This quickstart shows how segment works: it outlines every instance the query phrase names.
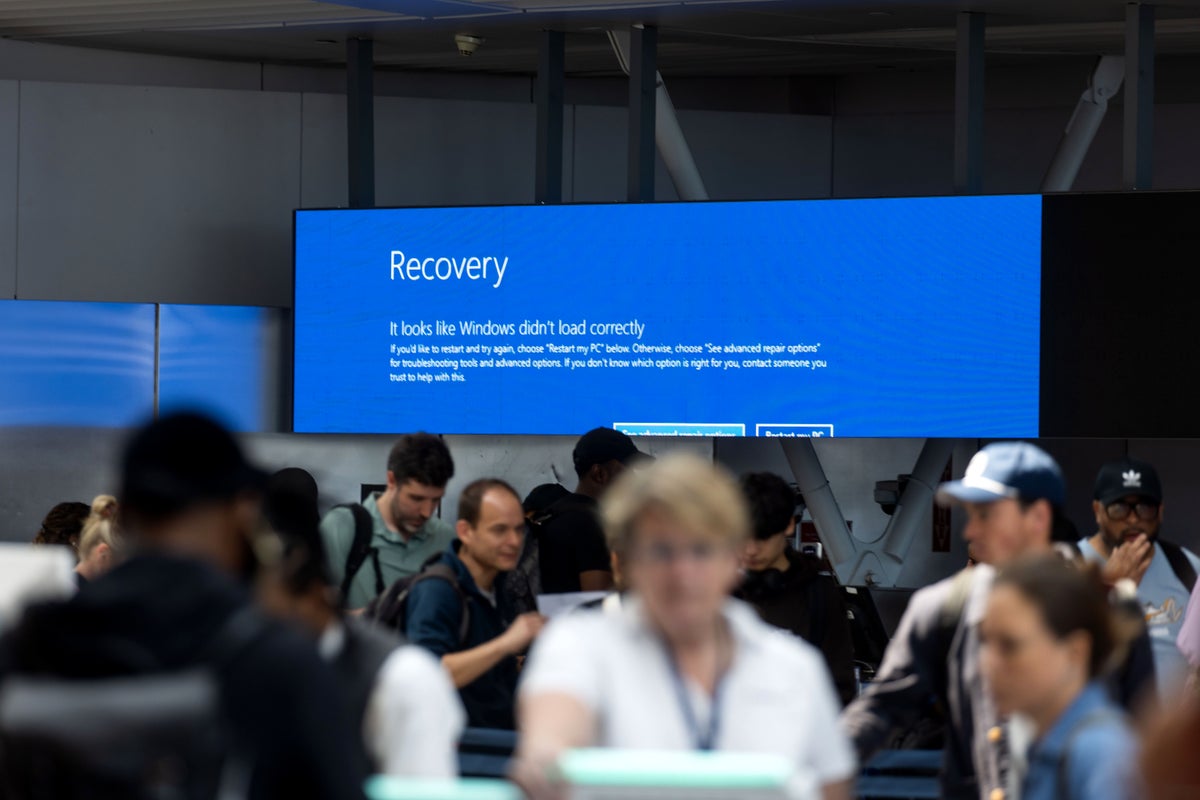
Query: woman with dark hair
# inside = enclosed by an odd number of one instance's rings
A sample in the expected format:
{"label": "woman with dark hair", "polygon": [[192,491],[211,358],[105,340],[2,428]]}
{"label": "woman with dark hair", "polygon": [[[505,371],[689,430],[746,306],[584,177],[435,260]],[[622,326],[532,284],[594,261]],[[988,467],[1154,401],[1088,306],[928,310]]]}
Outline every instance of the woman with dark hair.
{"label": "woman with dark hair", "polygon": [[1113,703],[1100,680],[1124,648],[1129,633],[1120,629],[1105,588],[1094,568],[1078,569],[1056,555],[1044,555],[1015,562],[997,575],[981,627],[981,667],[1000,716],[1019,714],[1033,724],[1033,740],[1021,792],[1022,800],[1123,800],[1140,796],[1136,778],[1137,741],[1122,710]]}
{"label": "woman with dark hair", "polygon": [[80,536],[84,524],[92,510],[85,502],[62,502],[53,507],[43,521],[32,541],[34,545],[59,545],[69,547],[75,553],[77,562]]}

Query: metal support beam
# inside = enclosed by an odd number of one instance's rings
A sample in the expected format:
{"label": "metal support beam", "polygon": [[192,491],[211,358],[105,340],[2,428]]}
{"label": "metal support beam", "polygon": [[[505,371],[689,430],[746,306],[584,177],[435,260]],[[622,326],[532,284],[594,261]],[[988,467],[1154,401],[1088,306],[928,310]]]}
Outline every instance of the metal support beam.
{"label": "metal support beam", "polygon": [[1125,52],[1125,83],[1123,149],[1123,184],[1127,190],[1152,188],[1153,168],[1154,61],[1155,45],[1155,10],[1152,5],[1130,4],[1126,11]]}
{"label": "metal support beam", "polygon": [[638,24],[632,27],[630,41],[628,201],[633,202],[651,202],[655,199],[654,182],[656,161],[655,140],[655,128],[657,73],[657,28]]}
{"label": "metal support beam", "polygon": [[[655,138],[659,153],[680,199],[687,201],[701,201],[709,199],[705,185],[679,123],[672,100],[661,74],[656,73],[656,91]],[[629,76],[629,56],[630,44],[628,32],[622,31],[609,31],[609,38],[622,70]]]}
{"label": "metal support beam", "polygon": [[953,454],[955,439],[926,439],[908,482],[883,536],[884,554],[895,562],[895,574],[891,576],[894,581],[908,553],[921,521],[925,519],[930,508],[944,469]]}
{"label": "metal support beam", "polygon": [[562,203],[563,164],[565,35],[562,31],[542,31],[539,54],[538,71],[535,87],[536,114],[536,132],[535,203]]}
{"label": "metal support beam", "polygon": [[1103,56],[1099,60],[1068,122],[1057,150],[1043,181],[1042,191],[1047,193],[1070,191],[1108,108],[1108,102],[1120,89],[1125,69],[1123,56]]}
{"label": "metal support beam", "polygon": [[985,25],[984,13],[964,12],[958,15],[955,88],[955,132],[954,177],[955,192],[963,194],[979,194],[982,190],[984,105]]}
{"label": "metal support beam", "polygon": [[348,154],[348,200],[350,208],[369,208],[375,205],[374,175],[375,171],[374,143],[373,90],[373,40],[352,38],[347,40],[347,132]]}
{"label": "metal support beam", "polygon": [[847,575],[855,565],[857,554],[857,547],[838,504],[810,439],[796,438],[779,441],[821,540],[829,555],[830,561],[838,575]]}

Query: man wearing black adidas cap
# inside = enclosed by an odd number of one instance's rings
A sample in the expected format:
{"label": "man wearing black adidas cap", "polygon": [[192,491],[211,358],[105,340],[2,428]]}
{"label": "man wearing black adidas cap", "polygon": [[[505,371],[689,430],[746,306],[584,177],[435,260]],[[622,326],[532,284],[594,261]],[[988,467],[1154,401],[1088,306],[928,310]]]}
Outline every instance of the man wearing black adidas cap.
{"label": "man wearing black adidas cap", "polygon": [[937,495],[938,503],[962,505],[968,518],[963,533],[978,564],[914,594],[888,648],[875,680],[843,714],[842,721],[863,763],[885,744],[892,732],[911,726],[923,712],[930,696],[936,696],[947,713],[947,732],[942,775],[942,797],[958,800],[1003,800],[1013,784],[1005,732],[999,723],[979,668],[978,627],[996,569],[1020,556],[1051,549],[1054,518],[1066,495],[1059,465],[1041,449],[1025,442],[1001,442],[985,446],[971,460],[962,479],[941,485]]}
{"label": "man wearing black adidas cap", "polygon": [[1159,537],[1163,516],[1163,493],[1158,473],[1150,463],[1127,458],[1106,464],[1100,469],[1095,484],[1093,510],[1098,530],[1092,537],[1079,541],[1079,548],[1087,558],[1105,564],[1105,576],[1111,582],[1127,577],[1137,583],[1139,600],[1143,606],[1160,690],[1173,690],[1183,677],[1188,664],[1176,644],[1200,564],[1195,554]]}
{"label": "man wearing black adidas cap", "polygon": [[613,584],[610,556],[598,515],[599,500],[623,471],[640,460],[648,459],[625,433],[609,428],[594,428],[579,439],[573,451],[573,462],[578,481],[576,492],[552,505],[539,533],[538,542],[542,593],[548,594],[587,591],[607,591]]}

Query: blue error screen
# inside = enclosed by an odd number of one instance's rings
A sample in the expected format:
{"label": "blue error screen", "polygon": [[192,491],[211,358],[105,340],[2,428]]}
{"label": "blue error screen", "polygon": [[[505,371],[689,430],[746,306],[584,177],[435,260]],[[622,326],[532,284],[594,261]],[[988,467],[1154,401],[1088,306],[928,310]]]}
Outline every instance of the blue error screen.
{"label": "blue error screen", "polygon": [[614,426],[634,435],[825,437],[1025,437],[1038,435],[1041,197],[1007,196],[811,201],[296,211],[294,425],[297,432],[388,433],[419,429],[454,434],[578,434],[597,426]]}

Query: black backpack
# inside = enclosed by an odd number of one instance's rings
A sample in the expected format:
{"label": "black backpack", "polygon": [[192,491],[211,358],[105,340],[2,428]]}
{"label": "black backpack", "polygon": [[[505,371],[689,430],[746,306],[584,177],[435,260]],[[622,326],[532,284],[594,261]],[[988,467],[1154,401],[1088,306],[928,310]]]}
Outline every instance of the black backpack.
{"label": "black backpack", "polygon": [[363,613],[363,618],[371,623],[405,634],[407,611],[407,603],[413,587],[424,580],[437,579],[447,581],[457,594],[462,609],[458,633],[458,641],[460,645],[466,641],[470,623],[470,616],[466,593],[462,589],[453,568],[440,562],[441,553],[429,559],[417,573],[397,580],[368,604]]}
{"label": "black backpack", "polygon": [[557,514],[555,510],[558,504],[554,503],[550,508],[527,520],[526,533],[516,567],[504,576],[503,589],[512,604],[516,614],[538,611],[537,598],[542,592],[539,547],[541,536],[546,527]]}
{"label": "black backpack", "polygon": [[386,590],[379,558],[378,548],[371,545],[374,531],[373,521],[369,513],[361,504],[355,503],[337,505],[335,508],[345,508],[351,511],[355,525],[354,538],[344,566],[344,576],[340,587],[342,603],[344,606],[353,580],[369,556],[372,560],[375,579],[375,595],[379,596]]}
{"label": "black backpack", "polygon": [[1176,544],[1159,539],[1157,543],[1162,549],[1174,573],[1190,594],[1193,590],[1197,581],[1197,574],[1191,562],[1183,548]]}
{"label": "black backpack", "polygon": [[267,627],[266,617],[249,608],[234,613],[209,646],[207,663],[183,671],[81,680],[41,675],[10,675],[0,685],[0,797],[9,800],[82,800],[212,800],[219,797],[244,797],[250,785],[251,754],[238,751],[220,709],[217,667],[226,664],[258,640]]}

